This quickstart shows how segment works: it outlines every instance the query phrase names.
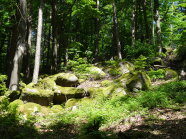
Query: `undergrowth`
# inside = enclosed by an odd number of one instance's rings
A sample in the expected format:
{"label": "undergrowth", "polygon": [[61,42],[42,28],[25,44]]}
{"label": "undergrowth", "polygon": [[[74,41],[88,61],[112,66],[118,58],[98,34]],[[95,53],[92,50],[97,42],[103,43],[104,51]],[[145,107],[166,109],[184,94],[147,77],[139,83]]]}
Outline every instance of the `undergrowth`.
{"label": "undergrowth", "polygon": [[[108,127],[114,123],[118,123],[124,119],[128,118],[132,116],[141,115],[148,113],[150,109],[159,107],[164,108],[172,108],[176,107],[180,105],[185,105],[186,101],[186,81],[175,81],[170,83],[164,84],[147,91],[142,91],[136,94],[129,94],[122,97],[117,96],[113,97],[106,97],[101,95],[98,97],[89,101],[83,102],[77,105],[77,109],[73,111],[66,109],[63,113],[57,114],[53,117],[52,123],[51,127],[55,127],[56,130],[62,127],[67,127],[70,125],[76,126],[76,130],[78,130],[79,136],[85,136],[89,138],[92,136],[100,138],[109,138],[106,133],[102,133],[99,129],[101,128]],[[20,125],[16,117],[12,118],[7,118],[7,115],[0,117],[1,122],[5,118],[9,121],[0,123],[1,129],[7,126],[9,127],[12,122],[16,124],[15,127],[21,127],[23,126],[28,129],[36,133],[32,128],[25,125]],[[6,105],[6,101],[4,101],[4,105]],[[11,133],[14,134],[16,133]]]}

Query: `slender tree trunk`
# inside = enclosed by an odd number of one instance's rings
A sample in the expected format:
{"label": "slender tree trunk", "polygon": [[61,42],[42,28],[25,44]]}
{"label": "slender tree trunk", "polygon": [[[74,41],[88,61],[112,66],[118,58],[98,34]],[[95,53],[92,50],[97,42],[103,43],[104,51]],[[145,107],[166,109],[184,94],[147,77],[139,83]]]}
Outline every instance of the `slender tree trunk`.
{"label": "slender tree trunk", "polygon": [[112,4],[113,12],[113,37],[114,37],[116,42],[114,42],[115,46],[112,47],[116,47],[117,53],[118,58],[121,59],[122,59],[121,48],[121,44],[119,38],[118,24],[117,15],[117,11],[116,7],[115,0],[113,0]]}
{"label": "slender tree trunk", "polygon": [[154,11],[155,15],[156,29],[156,43],[158,46],[158,52],[161,53],[162,51],[162,46],[161,31],[160,21],[159,8],[159,0],[154,0]]}
{"label": "slender tree trunk", "polygon": [[26,22],[27,18],[26,19],[27,10],[26,12],[27,2],[26,0],[19,0],[18,6],[17,13],[16,15],[18,24],[17,25],[18,37],[17,35],[18,40],[16,41],[17,43],[15,53],[13,60],[13,67],[11,72],[10,79],[9,90],[13,91],[14,90],[18,90],[19,82],[19,76],[22,64],[23,58],[23,56],[25,53],[27,45],[26,41],[27,31],[27,24]]}
{"label": "slender tree trunk", "polygon": [[52,73],[56,73],[57,72],[58,62],[58,48],[59,46],[57,38],[58,34],[57,33],[57,14],[56,16],[57,12],[57,9],[56,0],[52,0],[52,4],[51,2],[52,8],[52,68],[51,66]]}
{"label": "slender tree trunk", "polygon": [[35,64],[34,69],[33,78],[32,82],[35,83],[37,83],[39,74],[40,63],[41,49],[41,42],[42,32],[43,16],[43,0],[40,0],[40,5],[38,15],[38,21],[37,36],[36,48],[35,59]]}
{"label": "slender tree trunk", "polygon": [[32,37],[32,15],[31,17],[32,13],[31,14],[32,10],[32,6],[30,1],[28,4],[28,9],[27,24],[27,36],[26,40],[27,39],[26,41],[28,42],[28,46],[26,50],[25,55],[23,62],[23,72],[25,76],[23,77],[25,77],[24,80],[25,83],[28,83],[31,75],[30,74],[30,68],[31,70],[30,63],[31,53]]}
{"label": "slender tree trunk", "polygon": [[[100,27],[99,22],[99,18],[96,18],[95,23],[95,32],[96,36],[95,40],[95,44],[94,57],[96,63],[98,60],[99,46],[99,40],[100,34],[99,36]],[[96,0],[96,6],[97,10],[99,10],[100,2],[99,0]]]}
{"label": "slender tree trunk", "polygon": [[132,9],[132,47],[136,46],[135,45],[136,35],[135,37],[136,31],[136,0],[133,0]]}
{"label": "slender tree trunk", "polygon": [[143,0],[142,4],[143,10],[143,14],[144,18],[145,28],[146,34],[145,39],[149,39],[150,35],[149,34],[149,27],[147,13],[146,8],[147,4],[146,6],[147,2],[146,0]]}
{"label": "slender tree trunk", "polygon": [[151,7],[152,21],[152,37],[151,35],[152,44],[155,45],[155,30],[154,27],[155,29],[154,24],[154,11],[153,13],[154,9],[153,11],[154,7],[153,4],[153,0],[151,0]]}

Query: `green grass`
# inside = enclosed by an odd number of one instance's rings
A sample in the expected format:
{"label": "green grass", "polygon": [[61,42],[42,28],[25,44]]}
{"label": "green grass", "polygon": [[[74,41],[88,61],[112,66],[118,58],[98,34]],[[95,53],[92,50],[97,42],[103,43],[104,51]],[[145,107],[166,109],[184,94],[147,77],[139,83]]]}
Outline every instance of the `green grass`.
{"label": "green grass", "polygon": [[[59,129],[55,127],[63,127],[67,125],[73,125],[77,127],[76,130],[78,130],[79,136],[83,137],[85,135],[91,138],[91,136],[103,138],[109,138],[106,134],[99,131],[100,128],[107,127],[111,125],[116,124],[125,119],[132,116],[139,115],[143,115],[147,113],[151,109],[159,107],[166,108],[176,108],[180,105],[185,105],[186,99],[186,81],[177,81],[165,84],[164,84],[147,91],[142,91],[136,94],[132,94],[121,97],[119,96],[115,97],[111,97],[99,96],[96,98],[89,101],[85,101],[79,104],[77,109],[73,111],[67,109],[63,112],[52,116],[52,121],[50,117],[46,117],[45,122],[50,119],[51,125],[50,127]],[[15,127],[19,126],[19,122],[15,119],[8,119],[7,118],[8,122],[3,122],[3,124],[0,124],[0,129],[5,128],[12,130],[8,128],[14,128],[9,123],[16,123]],[[2,109],[6,105],[6,101],[1,103]],[[0,118],[1,122],[4,118],[1,114]]]}

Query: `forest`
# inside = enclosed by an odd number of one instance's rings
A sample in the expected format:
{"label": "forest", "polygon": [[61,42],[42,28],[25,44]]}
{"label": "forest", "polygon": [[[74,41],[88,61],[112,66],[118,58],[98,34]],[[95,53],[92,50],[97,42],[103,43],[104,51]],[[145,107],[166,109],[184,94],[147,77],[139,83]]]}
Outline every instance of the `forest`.
{"label": "forest", "polygon": [[186,0],[0,0],[0,139],[101,139],[135,139],[142,138],[155,139],[159,138],[182,139],[186,138],[186,25]]}

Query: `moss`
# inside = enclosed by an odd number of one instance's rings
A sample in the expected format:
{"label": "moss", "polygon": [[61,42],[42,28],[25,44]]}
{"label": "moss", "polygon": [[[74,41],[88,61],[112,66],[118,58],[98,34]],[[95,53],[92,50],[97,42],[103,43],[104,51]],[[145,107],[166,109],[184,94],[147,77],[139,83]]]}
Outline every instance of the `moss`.
{"label": "moss", "polygon": [[146,90],[150,89],[151,85],[151,81],[149,76],[144,72],[136,72],[134,73],[133,73],[131,78],[128,78],[127,83],[126,81],[126,85],[129,91],[133,91],[136,92],[140,90]]}
{"label": "moss", "polygon": [[68,99],[73,98],[82,98],[89,95],[89,94],[86,93],[84,89],[80,88],[68,87],[62,87],[58,86],[58,89],[55,90],[54,99],[54,104],[60,104],[67,101]]}
{"label": "moss", "polygon": [[103,80],[101,83],[102,88],[103,87],[106,87],[112,84],[112,81],[110,80]]}
{"label": "moss", "polygon": [[65,103],[65,107],[71,107],[76,105],[79,101],[79,99],[75,99],[74,98],[67,100],[67,102]]}
{"label": "moss", "polygon": [[19,108],[17,107],[24,104],[22,100],[18,99],[16,100],[15,100],[8,105],[8,110],[10,111],[14,111],[12,110]]}
{"label": "moss", "polygon": [[178,73],[175,71],[171,69],[167,69],[169,68],[165,69],[165,79],[173,79],[173,78],[177,79],[178,77]]}
{"label": "moss", "polygon": [[62,106],[60,105],[55,105],[51,107],[51,111],[55,113],[58,113],[63,111],[64,110]]}
{"label": "moss", "polygon": [[[27,118],[31,116],[41,116],[47,115],[51,112],[49,108],[41,106],[41,105],[34,103],[29,102],[29,103],[24,104],[19,106],[18,108],[18,112],[22,115],[23,115],[27,116],[24,118]],[[39,117],[35,117],[37,118]]]}
{"label": "moss", "polygon": [[106,87],[94,88],[89,88],[88,91],[90,94],[91,98],[95,98],[101,96],[107,96],[105,97],[110,96],[118,95],[118,94],[122,95],[122,96],[126,94],[126,92],[124,88],[119,84],[115,83],[112,84]]}
{"label": "moss", "polygon": [[54,92],[50,90],[46,90],[33,88],[25,88],[22,90],[21,99],[24,101],[28,102],[32,102],[37,103],[44,106],[48,106],[52,103],[54,94]]}
{"label": "moss", "polygon": [[39,80],[37,84],[32,84],[30,85],[34,88],[43,89],[53,90],[54,89],[56,85],[53,79],[46,77],[48,78],[45,78],[41,80]]}
{"label": "moss", "polygon": [[90,78],[97,80],[95,79],[101,79],[105,77],[106,75],[107,74],[103,72],[100,68],[96,67],[92,66],[94,67],[87,67],[85,70],[89,77]]}
{"label": "moss", "polygon": [[103,91],[104,92],[105,87],[102,87],[98,88],[88,88],[87,92],[90,94],[91,98],[94,98],[99,96],[103,96],[104,95]]}
{"label": "moss", "polygon": [[13,100],[19,99],[20,95],[21,95],[20,91],[7,91],[6,94],[6,96],[8,96],[10,102],[15,101]]}
{"label": "moss", "polygon": [[63,87],[69,87],[76,86],[79,82],[78,83],[78,79],[74,74],[66,73],[62,73],[55,75],[56,79],[55,80],[56,84]]}

